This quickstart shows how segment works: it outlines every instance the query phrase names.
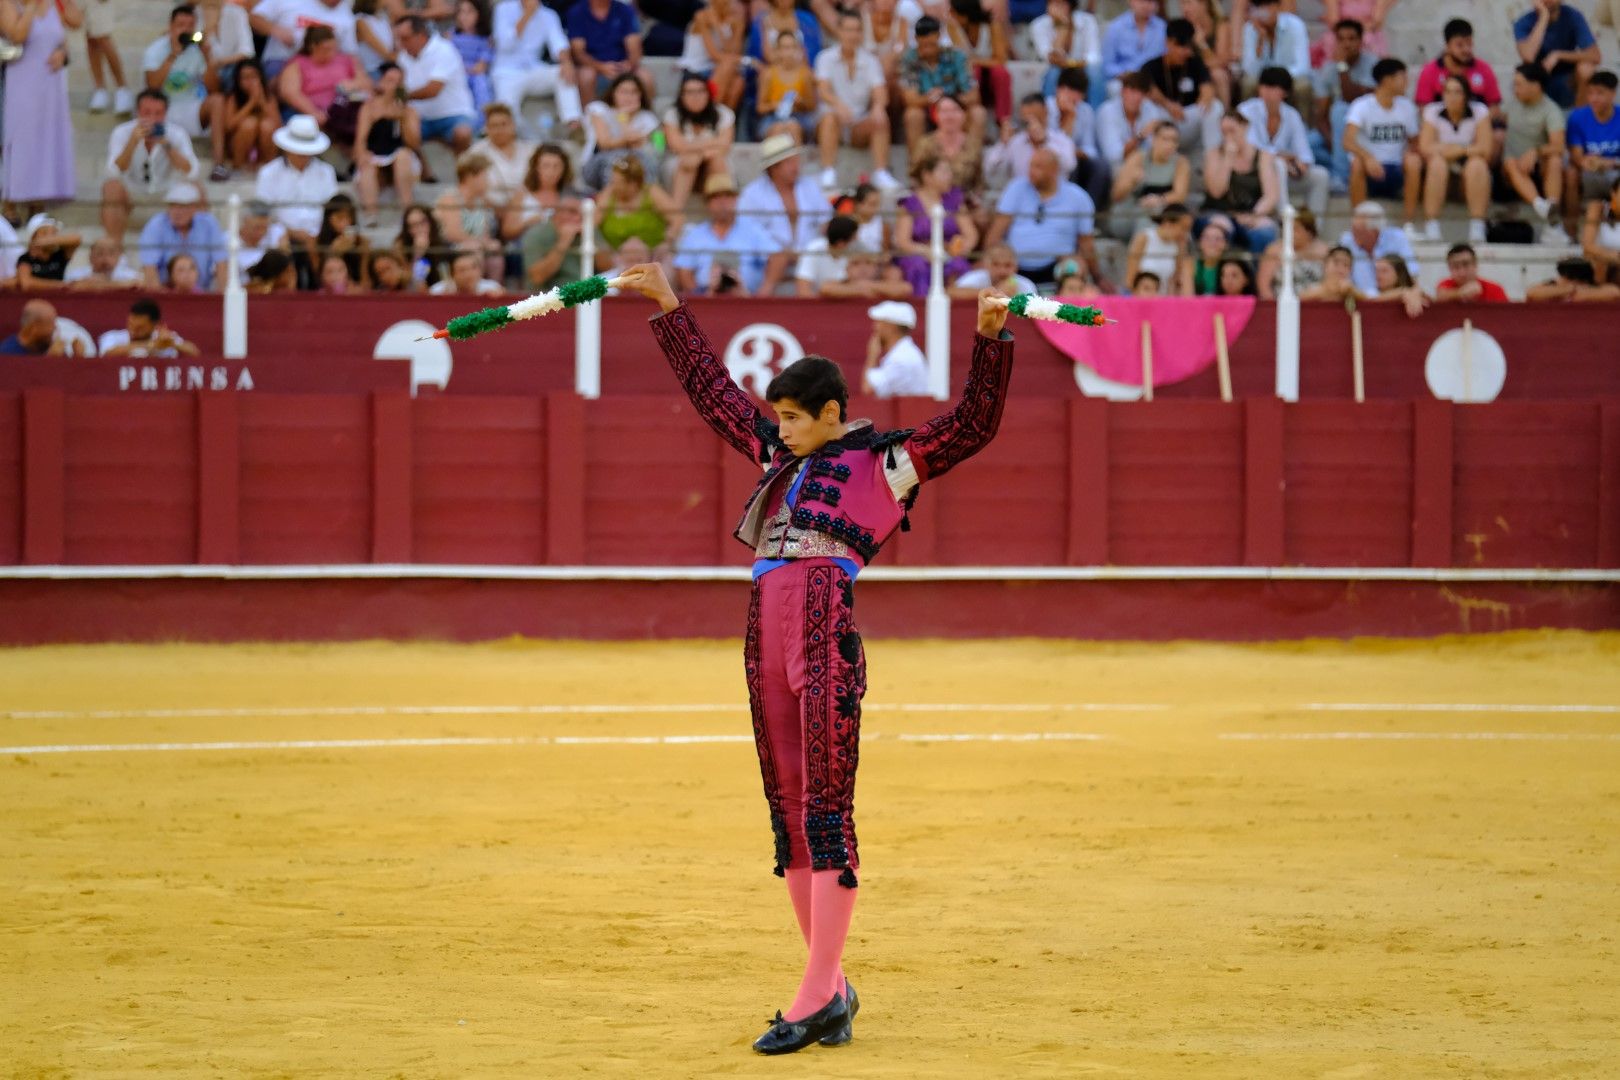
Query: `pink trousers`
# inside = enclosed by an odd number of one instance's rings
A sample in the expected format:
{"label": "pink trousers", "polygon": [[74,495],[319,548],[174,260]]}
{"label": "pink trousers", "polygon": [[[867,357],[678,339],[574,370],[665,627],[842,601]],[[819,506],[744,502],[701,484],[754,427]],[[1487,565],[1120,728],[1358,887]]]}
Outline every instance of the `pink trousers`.
{"label": "pink trousers", "polygon": [[860,705],[866,686],[864,651],[853,621],[853,583],[848,574],[828,559],[805,559],[772,570],[753,584],[745,646],[745,663],[755,739],[775,843],[776,873],[780,877],[787,868],[843,869],[839,884],[856,888],[857,846],[852,807],[859,748]]}

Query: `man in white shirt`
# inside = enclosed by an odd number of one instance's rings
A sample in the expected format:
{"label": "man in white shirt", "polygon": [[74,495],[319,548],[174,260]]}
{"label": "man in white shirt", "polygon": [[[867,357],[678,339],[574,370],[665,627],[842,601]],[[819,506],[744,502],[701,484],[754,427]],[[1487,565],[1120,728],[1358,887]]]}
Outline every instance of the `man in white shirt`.
{"label": "man in white shirt", "polygon": [[447,143],[458,156],[467,150],[480,126],[464,64],[457,48],[446,39],[431,33],[422,18],[408,14],[394,23],[395,39],[399,46],[397,61],[403,74],[406,92],[421,118],[421,138]]}
{"label": "man in white shirt", "polygon": [[128,315],[125,329],[105,332],[98,340],[98,354],[105,359],[114,359],[127,357],[173,359],[184,357],[191,358],[200,355],[199,348],[168,328],[163,322],[159,304],[148,298],[142,298],[133,302]]}
{"label": "man in white shirt", "polygon": [[451,278],[438,282],[429,288],[430,295],[486,296],[505,292],[501,283],[483,277],[482,255],[472,252],[464,252],[457,255],[451,264]]}
{"label": "man in white shirt", "polygon": [[1022,98],[1018,107],[1018,125],[1003,123],[1001,138],[984,156],[984,171],[987,182],[993,186],[1002,186],[1014,179],[1027,176],[1029,163],[1034,153],[1044,147],[1052,149],[1058,156],[1062,173],[1066,178],[1074,171],[1077,161],[1076,148],[1068,135],[1050,123],[1046,100],[1037,92]]}
{"label": "man in white shirt", "polygon": [[712,295],[721,292],[742,296],[752,295],[760,291],[770,260],[780,251],[781,245],[756,217],[738,217],[738,191],[732,178],[723,174],[708,177],[705,182],[704,195],[708,218],[688,225],[681,231],[674,260],[676,286],[681,292]]}
{"label": "man in white shirt", "polygon": [[193,138],[201,138],[207,128],[218,121],[224,100],[223,94],[209,94],[204,81],[212,51],[211,41],[206,36],[199,42],[192,39],[199,26],[195,9],[189,4],[181,4],[172,10],[167,34],[151,42],[143,54],[143,71],[146,88],[164,92],[169,100],[167,121],[181,128]]}
{"label": "man in white shirt", "polygon": [[1296,192],[1303,188],[1306,207],[1320,218],[1326,213],[1331,175],[1326,168],[1316,163],[1302,115],[1285,101],[1292,85],[1292,78],[1284,68],[1270,66],[1261,73],[1258,96],[1240,104],[1237,110],[1249,120],[1249,141],[1259,149],[1272,153],[1280,164],[1281,179],[1286,194],[1291,185]]}
{"label": "man in white shirt", "polygon": [[100,214],[104,233],[121,241],[127,228],[133,196],[154,200],[165,193],[176,180],[199,178],[199,166],[187,134],[179,128],[167,125],[168,99],[161,91],[144,90],[136,98],[135,118],[119,125],[111,132]]}
{"label": "man in white shirt", "polygon": [[142,280],[141,274],[123,262],[123,245],[111,237],[104,236],[96,240],[91,246],[88,266],[68,269],[64,276],[64,282],[74,289],[83,291],[130,288],[138,286]]}
{"label": "man in white shirt", "polygon": [[1312,112],[1313,93],[1309,30],[1300,16],[1281,10],[1279,0],[1250,0],[1249,17],[1242,27],[1240,64],[1242,76],[1242,97],[1246,99],[1256,93],[1261,72],[1267,67],[1278,66],[1287,70],[1292,78],[1293,99],[1303,112]]}
{"label": "man in white shirt", "polygon": [[554,96],[557,117],[568,129],[579,129],[582,116],[581,100],[572,62],[570,43],[558,13],[538,0],[501,0],[493,11],[493,40],[495,56],[490,75],[495,99],[510,108],[521,128],[522,104],[527,97]]}
{"label": "man in white shirt", "polygon": [[486,136],[470,146],[467,156],[480,155],[489,162],[487,199],[493,204],[504,209],[524,195],[523,183],[530,159],[537,148],[533,144],[519,139],[517,120],[510,107],[498,100],[485,105],[483,112]]}
{"label": "man in white shirt", "polygon": [[867,359],[862,382],[864,392],[883,398],[903,396],[922,396],[928,394],[928,366],[926,357],[909,335],[916,325],[916,313],[910,303],[890,299],[874,306],[867,313],[873,324],[873,331],[868,343]]}
{"label": "man in white shirt", "polygon": [[1360,204],[1370,197],[1388,199],[1403,197],[1406,222],[1413,221],[1422,180],[1422,159],[1416,147],[1422,123],[1416,105],[1404,95],[1407,84],[1407,66],[1396,58],[1385,58],[1374,65],[1375,91],[1356,100],[1347,111],[1343,145],[1351,159],[1350,194],[1352,204]]}
{"label": "man in white shirt", "polygon": [[303,32],[311,25],[326,25],[334,31],[341,51],[353,56],[359,53],[354,19],[348,0],[260,0],[252,6],[249,20],[253,31],[268,38],[261,61],[268,81],[273,80],[302,46]]}
{"label": "man in white shirt", "polygon": [[1147,98],[1150,82],[1139,72],[1131,72],[1120,78],[1120,94],[1108,100],[1097,111],[1097,141],[1100,154],[1116,174],[1125,158],[1145,142],[1153,129],[1159,122],[1170,119],[1167,112]]}
{"label": "man in white shirt", "polygon": [[761,295],[771,295],[786,276],[794,254],[807,250],[822,233],[831,211],[825,195],[816,183],[801,175],[800,148],[790,135],[780,134],[769,137],[760,144],[761,173],[743,189],[738,204],[739,215],[760,227],[773,241],[775,252],[768,261],[759,290]]}
{"label": "man in white shirt", "polygon": [[872,161],[876,168],[871,177],[872,184],[886,193],[902,186],[889,171],[890,136],[887,112],[888,95],[883,68],[876,56],[862,48],[863,24],[860,14],[852,8],[844,8],[838,18],[838,45],[822,50],[813,62],[822,114],[816,129],[822,169],[819,183],[827,190],[838,186],[836,163],[839,144],[846,139],[853,148],[870,148]]}
{"label": "man in white shirt", "polygon": [[293,258],[302,279],[313,273],[314,245],[321,227],[325,204],[338,191],[334,167],[317,157],[331,145],[312,115],[299,114],[273,134],[273,141],[283,152],[281,156],[262,167],[256,182],[256,197],[274,208],[274,218],[284,226],[293,246]]}
{"label": "man in white shirt", "polygon": [[286,251],[288,247],[287,231],[284,225],[273,218],[272,207],[256,197],[243,206],[239,231],[238,276],[245,288],[249,280],[249,272],[269,250]]}
{"label": "man in white shirt", "polygon": [[993,286],[1010,296],[1035,293],[1037,288],[1033,282],[1019,273],[1016,253],[1008,244],[1000,243],[986,249],[980,268],[964,273],[947,291],[953,299],[976,298],[982,289]]}

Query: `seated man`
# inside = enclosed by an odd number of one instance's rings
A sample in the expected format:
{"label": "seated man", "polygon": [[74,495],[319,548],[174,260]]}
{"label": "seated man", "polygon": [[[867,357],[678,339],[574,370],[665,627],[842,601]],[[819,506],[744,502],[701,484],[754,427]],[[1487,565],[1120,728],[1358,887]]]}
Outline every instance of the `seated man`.
{"label": "seated man", "polygon": [[1572,210],[1579,214],[1582,204],[1596,201],[1606,201],[1615,181],[1620,178],[1620,114],[1615,107],[1617,87],[1620,83],[1613,71],[1599,70],[1587,82],[1587,104],[1570,112],[1566,122],[1566,139],[1569,151],[1571,175],[1567,188]]}
{"label": "seated man", "polygon": [[820,236],[831,213],[825,196],[814,182],[802,175],[800,149],[789,136],[779,135],[767,139],[759,145],[761,174],[745,186],[737,200],[738,212],[771,238],[770,255],[757,291],[766,295],[773,294],[778,284],[787,277],[794,252],[803,252]]}
{"label": "seated man", "polygon": [[1549,74],[1545,92],[1564,110],[1582,102],[1587,82],[1601,61],[1600,50],[1585,18],[1580,11],[1560,0],[1534,0],[1533,8],[1514,22],[1514,34],[1520,59],[1526,64],[1534,64]]}
{"label": "seated man", "polygon": [[981,290],[987,287],[994,287],[1009,296],[1036,293],[1036,285],[1018,272],[1017,256],[1010,245],[1000,243],[989,247],[985,250],[980,267],[963,274],[946,290],[953,299],[976,298]]}
{"label": "seated man", "polygon": [[1467,20],[1453,19],[1444,24],[1444,51],[1421,69],[1414,95],[1415,104],[1422,106],[1441,99],[1445,78],[1455,74],[1466,80],[1474,97],[1484,103],[1491,111],[1493,118],[1499,116],[1502,97],[1494,71],[1489,64],[1475,56],[1473,44],[1473,28]]}
{"label": "seated man", "polygon": [[[45,300],[34,299],[26,302],[21,309],[18,332],[0,342],[0,355],[37,356],[70,356],[70,348],[57,337],[57,314],[54,306]],[[71,355],[84,356],[83,343],[75,342]]]}
{"label": "seated man", "polygon": [[322,225],[324,206],[337,191],[336,173],[332,166],[319,157],[330,147],[330,140],[320,129],[314,117],[301,114],[274,132],[273,141],[282,152],[281,156],[262,167],[256,180],[256,197],[274,209],[275,218],[285,229],[291,244],[293,260],[304,285],[312,287],[316,267],[314,246]]}
{"label": "seated man", "polygon": [[927,126],[929,110],[943,97],[949,96],[956,100],[968,114],[969,138],[983,138],[987,122],[987,113],[980,101],[966,56],[958,49],[942,45],[940,22],[931,16],[924,16],[915,23],[915,44],[901,55],[899,79],[904,106],[904,127],[908,149],[913,153]]}
{"label": "seated man", "polygon": [[1149,82],[1151,100],[1167,113],[1177,125],[1184,147],[1190,152],[1219,143],[1219,119],[1225,108],[1217,99],[1211,72],[1195,47],[1196,31],[1192,23],[1185,18],[1176,18],[1167,23],[1165,52],[1142,66],[1141,73]]}
{"label": "seated man", "polygon": [[191,255],[197,265],[200,280],[205,289],[222,290],[225,284],[226,260],[226,239],[223,230],[214,216],[200,208],[200,193],[193,183],[182,181],[174,185],[166,195],[166,211],[150,219],[142,230],[138,246],[145,286],[150,290],[169,286],[168,268],[175,256],[182,253]]}
{"label": "seated man", "polygon": [[199,178],[199,166],[187,134],[177,126],[167,125],[168,98],[160,91],[144,90],[136,97],[135,118],[116,126],[109,137],[106,176],[102,187],[101,224],[106,235],[121,241],[127,229],[133,199],[156,199],[178,180]]}
{"label": "seated man", "polygon": [[1593,265],[1584,258],[1562,259],[1557,265],[1555,279],[1531,287],[1527,290],[1526,299],[1532,301],[1594,302],[1620,300],[1620,286],[1613,283],[1597,284]]}
{"label": "seated man", "polygon": [[453,295],[467,297],[493,295],[505,292],[501,283],[483,277],[483,256],[475,252],[460,252],[452,260],[450,279],[438,282],[429,289],[430,295]]}
{"label": "seated man", "polygon": [[537,291],[545,291],[583,278],[581,234],[583,227],[583,217],[579,200],[570,197],[561,199],[551,217],[529,227],[522,235],[521,246],[525,280],[529,287]]}
{"label": "seated man", "polygon": [[1088,195],[1079,187],[1062,179],[1057,154],[1045,147],[1032,156],[1028,177],[1013,181],[1003,192],[984,243],[988,247],[1008,242],[1018,254],[1018,268],[1028,280],[1040,284],[1053,281],[1056,264],[1061,259],[1078,252],[1089,266],[1094,266],[1095,207]]}
{"label": "seated man", "polygon": [[1563,244],[1570,242],[1559,217],[1563,185],[1563,167],[1566,124],[1564,113],[1545,92],[1549,74],[1540,64],[1524,63],[1515,70],[1512,93],[1503,107],[1506,129],[1502,147],[1501,178],[1512,193],[1498,189],[1498,198],[1512,198],[1514,194],[1534,208],[1537,219],[1545,223],[1541,238],[1544,243]]}
{"label": "seated man", "polygon": [[[727,294],[745,296],[760,294],[765,287],[769,264],[780,252],[783,259],[787,258],[781,238],[773,235],[756,216],[738,216],[739,197],[734,181],[727,175],[714,175],[706,181],[703,194],[709,220],[690,224],[681,232],[674,260],[676,287],[682,292],[708,295]],[[814,247],[813,242],[806,242],[804,249]]]}
{"label": "seated man", "polygon": [[1415,278],[1418,273],[1418,263],[1405,230],[1388,226],[1385,210],[1379,202],[1367,201],[1355,206],[1350,229],[1340,236],[1339,245],[1350,253],[1352,260],[1350,281],[1365,296],[1376,296],[1380,292],[1377,282],[1377,263],[1389,255],[1400,256]]}
{"label": "seated man", "polygon": [[1351,160],[1350,193],[1352,204],[1361,204],[1369,198],[1402,198],[1406,222],[1413,220],[1422,180],[1422,160],[1416,145],[1422,123],[1415,105],[1405,95],[1408,74],[1404,62],[1388,57],[1374,65],[1375,92],[1354,101],[1346,115],[1343,145]]}
{"label": "seated man", "polygon": [[1438,283],[1434,299],[1438,302],[1459,301],[1492,302],[1509,302],[1509,298],[1502,286],[1479,276],[1477,254],[1472,246],[1458,243],[1447,252],[1447,266],[1451,276]]}
{"label": "seated man", "polygon": [[882,66],[874,54],[862,47],[863,23],[859,13],[846,7],[838,17],[838,45],[824,49],[814,60],[814,71],[822,110],[816,129],[822,169],[821,186],[829,189],[837,186],[836,162],[839,145],[844,142],[858,148],[869,148],[874,170],[871,181],[880,191],[896,191],[901,185],[889,171],[890,131],[888,116],[888,93]]}
{"label": "seated man", "polygon": [[1242,26],[1240,37],[1241,96],[1246,99],[1257,92],[1260,74],[1268,67],[1282,67],[1291,75],[1293,100],[1303,112],[1311,112],[1312,99],[1309,31],[1301,18],[1291,12],[1281,10],[1280,0],[1250,0],[1248,18]]}
{"label": "seated man", "polygon": [[1128,10],[1112,19],[1103,30],[1101,45],[1101,62],[1102,76],[1111,82],[1138,71],[1152,59],[1163,54],[1166,46],[1166,22],[1158,13],[1156,0],[1129,0]]}
{"label": "seated man", "polygon": [[98,342],[99,354],[104,358],[153,358],[172,359],[182,357],[197,357],[200,353],[199,348],[168,328],[163,322],[159,304],[148,298],[135,300],[130,309],[125,329],[109,331],[101,336]]}
{"label": "seated man", "polygon": [[1320,217],[1326,214],[1330,177],[1326,168],[1317,164],[1303,118],[1286,100],[1293,79],[1284,68],[1272,67],[1261,72],[1258,97],[1241,103],[1237,110],[1249,119],[1249,141],[1262,150],[1270,153],[1285,166],[1283,178],[1286,187],[1296,195],[1303,191],[1305,207]]}
{"label": "seated man", "polygon": [[397,62],[404,77],[404,88],[421,119],[421,138],[425,141],[439,141],[449,145],[457,155],[466,152],[480,127],[466,70],[459,52],[450,41],[431,32],[421,17],[410,15],[397,20],[393,26],[398,49]]}
{"label": "seated man", "polygon": [[120,242],[109,236],[102,236],[91,245],[89,266],[66,270],[64,280],[72,289],[84,291],[129,288],[139,285],[143,276],[123,261],[124,249]]}
{"label": "seated man", "polygon": [[862,382],[863,392],[882,398],[928,395],[929,369],[925,355],[910,336],[916,325],[916,312],[910,303],[889,299],[874,306],[867,313],[874,326],[868,342],[866,362]]}
{"label": "seated man", "polygon": [[1318,71],[1315,93],[1315,123],[1310,135],[1313,153],[1317,160],[1329,164],[1332,188],[1339,191],[1347,190],[1350,172],[1350,159],[1343,147],[1343,133],[1350,104],[1361,97],[1373,93],[1377,85],[1372,72],[1378,57],[1363,48],[1365,28],[1357,20],[1345,19],[1335,25],[1334,53]]}
{"label": "seated man", "polygon": [[1075,171],[1078,157],[1074,144],[1067,134],[1051,125],[1045,99],[1037,92],[1024,97],[1019,105],[1017,127],[1010,123],[1002,125],[1001,137],[984,156],[984,170],[987,181],[993,186],[1003,186],[1014,178],[1027,176],[1030,160],[1036,150],[1048,147],[1058,154],[1062,174],[1066,177]]}
{"label": "seated man", "polygon": [[493,39],[495,57],[491,72],[491,83],[496,102],[505,105],[522,128],[522,103],[527,97],[553,96],[556,116],[569,132],[582,131],[582,104],[571,52],[572,46],[557,12],[535,0],[500,0],[493,9]]}
{"label": "seated man", "polygon": [[578,90],[583,100],[598,100],[615,79],[626,72],[633,72],[644,87],[650,101],[656,92],[651,77],[640,69],[643,47],[638,16],[634,8],[621,0],[578,0],[567,8],[565,23]]}
{"label": "seated man", "polygon": [[1106,102],[1097,110],[1096,118],[1098,150],[1113,174],[1117,175],[1124,161],[1145,142],[1158,124],[1169,119],[1168,114],[1147,97],[1151,85],[1145,75],[1132,71],[1121,78],[1119,94]]}
{"label": "seated man", "polygon": [[167,121],[179,127],[192,138],[200,138],[214,125],[222,122],[225,97],[223,93],[210,93],[204,81],[212,55],[212,42],[206,35],[196,42],[193,37],[199,28],[196,10],[191,4],[181,4],[172,9],[167,33],[150,44],[143,55],[143,72],[147,89],[163,91],[169,102]]}

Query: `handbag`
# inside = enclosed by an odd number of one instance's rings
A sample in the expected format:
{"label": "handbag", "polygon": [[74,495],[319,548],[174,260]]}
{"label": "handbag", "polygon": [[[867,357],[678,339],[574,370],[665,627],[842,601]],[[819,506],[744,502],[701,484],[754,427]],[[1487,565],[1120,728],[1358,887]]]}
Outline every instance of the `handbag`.
{"label": "handbag", "polygon": [[1507,219],[1489,223],[1486,232],[1487,242],[1494,244],[1533,244],[1535,240],[1535,229],[1529,222],[1516,219]]}
{"label": "handbag", "polygon": [[20,58],[24,52],[24,47],[5,38],[0,38],[0,65],[8,64]]}

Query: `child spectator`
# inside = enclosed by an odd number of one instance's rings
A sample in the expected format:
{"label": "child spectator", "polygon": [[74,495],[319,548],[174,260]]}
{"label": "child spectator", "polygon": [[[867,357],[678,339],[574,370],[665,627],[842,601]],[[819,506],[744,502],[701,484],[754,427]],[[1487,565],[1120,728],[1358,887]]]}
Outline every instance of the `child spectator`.
{"label": "child spectator", "polygon": [[1534,208],[1537,217],[1546,221],[1541,240],[1550,244],[1569,243],[1558,216],[1563,187],[1563,166],[1566,120],[1563,111],[1545,92],[1549,75],[1539,63],[1525,63],[1516,68],[1511,96],[1502,108],[1507,127],[1502,148],[1502,177],[1519,197]]}
{"label": "child spectator", "polygon": [[458,0],[455,18],[455,29],[450,35],[450,41],[461,57],[471,93],[474,109],[480,113],[493,99],[491,70],[495,55],[492,40],[492,29],[489,11],[480,0]]}
{"label": "child spectator", "polygon": [[1385,58],[1374,65],[1375,91],[1356,100],[1347,111],[1343,145],[1351,160],[1350,193],[1352,204],[1360,204],[1370,198],[1402,198],[1406,222],[1413,220],[1422,179],[1422,159],[1415,144],[1422,126],[1416,106],[1404,95],[1407,84],[1407,67],[1399,59]]}
{"label": "child spectator", "polygon": [[1620,116],[1615,107],[1616,89],[1620,82],[1612,71],[1603,70],[1595,72],[1587,82],[1587,104],[1570,112],[1565,125],[1572,174],[1569,189],[1577,208],[1581,202],[1605,201],[1615,180],[1620,177]]}
{"label": "child spectator", "polygon": [[775,39],[770,54],[770,63],[760,74],[756,103],[757,123],[762,138],[783,134],[789,135],[802,145],[813,139],[818,111],[815,83],[812,70],[807,66],[798,35],[782,31]]}
{"label": "child spectator", "polygon": [[1256,296],[1256,289],[1254,272],[1249,260],[1240,256],[1228,256],[1221,261],[1218,267],[1218,280],[1217,296]]}
{"label": "child spectator", "polygon": [[200,294],[207,291],[202,284],[202,274],[197,261],[191,254],[182,252],[170,257],[164,269],[164,275],[168,290],[177,294],[188,295]]}
{"label": "child spectator", "polygon": [[682,78],[675,101],[664,115],[663,129],[667,150],[666,173],[671,185],[671,199],[675,206],[684,207],[692,191],[710,176],[727,174],[729,155],[735,136],[735,115],[731,108],[714,100],[708,80],[699,75],[687,72]]}
{"label": "child spectator", "polygon": [[401,69],[391,62],[385,62],[379,69],[375,91],[366,101],[357,120],[355,136],[356,190],[369,223],[375,223],[383,183],[391,184],[401,207],[410,205],[414,198],[414,184],[423,171],[419,157],[422,136],[420,115],[407,104]]}
{"label": "child spectator", "polygon": [[857,222],[857,232],[852,246],[856,249],[876,254],[889,252],[890,248],[888,225],[882,213],[883,205],[881,193],[870,183],[859,184],[848,198],[840,201],[840,210]]}
{"label": "child spectator", "polygon": [[822,168],[821,187],[829,189],[837,186],[836,162],[839,144],[846,141],[852,146],[869,150],[874,169],[871,182],[882,191],[897,190],[901,185],[888,171],[890,140],[887,88],[882,66],[874,55],[861,47],[862,23],[857,12],[845,8],[838,18],[838,44],[823,50],[815,60],[818,97],[823,108],[816,132]]}
{"label": "child spectator", "polygon": [[414,281],[398,255],[391,249],[373,252],[369,265],[369,276],[373,291],[380,293],[402,294],[416,291]]}
{"label": "child spectator", "polygon": [[67,267],[82,242],[80,234],[63,232],[61,222],[44,214],[37,214],[28,222],[21,237],[24,249],[16,265],[17,288],[24,291],[64,288]]}
{"label": "child spectator", "polygon": [[587,139],[583,152],[583,181],[589,189],[598,191],[605,184],[615,163],[622,157],[638,156],[646,175],[657,175],[659,164],[650,139],[659,128],[658,118],[650,111],[647,91],[634,73],[627,72],[616,77],[606,89],[601,100],[592,102],[586,109]]}
{"label": "child spectator", "polygon": [[910,173],[914,189],[897,207],[893,241],[898,254],[896,260],[916,296],[926,296],[931,281],[931,258],[932,212],[937,206],[944,209],[942,234],[947,258],[943,279],[947,286],[972,267],[965,255],[977,248],[978,230],[970,212],[965,208],[963,194],[955,185],[953,171],[949,162],[937,157],[920,157],[913,164]]}
{"label": "child spectator", "polygon": [[257,60],[247,59],[236,66],[233,89],[226,94],[222,121],[217,128],[225,153],[216,153],[216,164],[212,177],[229,176],[232,170],[245,169],[255,161],[262,166],[276,155],[273,136],[280,123],[279,108],[267,87],[263,70]]}
{"label": "child spectator", "polygon": [[1131,296],[1138,298],[1151,298],[1160,296],[1162,282],[1158,275],[1150,271],[1142,271],[1135,274],[1131,279]]}
{"label": "child spectator", "polygon": [[741,0],[709,0],[693,17],[687,29],[680,64],[683,75],[697,75],[714,86],[718,102],[734,112],[742,97],[745,87],[743,72],[743,50],[748,31],[747,15]]}
{"label": "child spectator", "polygon": [[[324,209],[321,228],[316,239],[316,249],[324,270],[324,262],[335,256],[345,263],[349,277],[356,283],[364,282],[370,258],[371,249],[369,240],[358,228],[354,201],[347,194],[339,193],[329,199]],[[326,285],[323,275],[321,285]]]}
{"label": "child spectator", "polygon": [[1104,295],[1103,291],[1088,266],[1078,260],[1068,259],[1059,262],[1055,270],[1057,284],[1055,295],[1066,300],[1078,299],[1084,301],[1097,299]]}
{"label": "child spectator", "polygon": [[1190,210],[1182,203],[1172,203],[1161,211],[1155,224],[1138,232],[1131,242],[1127,256],[1126,279],[1134,282],[1141,271],[1151,272],[1160,284],[1164,295],[1193,296],[1193,266],[1187,244],[1194,222]]}
{"label": "child spectator", "polygon": [[1478,259],[1474,248],[1467,244],[1457,244],[1447,252],[1447,267],[1451,275],[1437,284],[1436,302],[1467,301],[1498,303],[1509,302],[1509,297],[1501,285],[1480,277],[1478,273]]}
{"label": "child spectator", "polygon": [[324,295],[349,295],[362,291],[360,284],[352,275],[349,265],[342,256],[335,254],[328,254],[323,260],[320,268],[318,292]]}
{"label": "child spectator", "polygon": [[1042,93],[1049,97],[1055,93],[1061,73],[1068,70],[1076,70],[1087,73],[1100,72],[1101,50],[1101,32],[1095,16],[1077,6],[1076,0],[1047,0],[1046,11],[1029,23],[1029,33],[1034,58],[1046,62],[1048,66],[1042,85]]}
{"label": "child spectator", "polygon": [[1490,159],[1495,151],[1494,138],[1487,106],[1472,98],[1465,77],[1450,74],[1446,79],[1442,99],[1424,106],[1419,148],[1425,162],[1423,203],[1428,220],[1424,232],[1429,240],[1441,239],[1439,216],[1453,186],[1460,188],[1469,210],[1469,242],[1484,243],[1486,231],[1484,217],[1488,206],[1491,186]]}

